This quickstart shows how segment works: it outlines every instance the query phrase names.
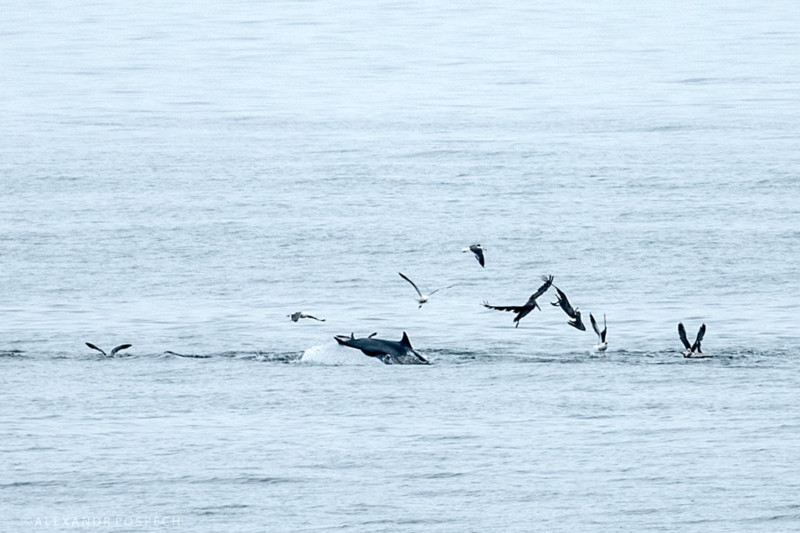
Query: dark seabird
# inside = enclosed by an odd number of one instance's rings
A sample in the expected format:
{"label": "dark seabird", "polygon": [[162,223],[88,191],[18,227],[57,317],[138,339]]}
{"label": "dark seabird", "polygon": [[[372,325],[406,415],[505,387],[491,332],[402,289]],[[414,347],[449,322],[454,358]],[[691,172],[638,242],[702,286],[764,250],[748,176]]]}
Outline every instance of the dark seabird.
{"label": "dark seabird", "polygon": [[590,312],[590,321],[594,330],[598,337],[598,344],[594,348],[598,351],[606,351],[608,344],[606,340],[607,329],[606,322],[606,317],[604,313],[604,327],[602,331],[600,331],[596,321],[592,314]]}
{"label": "dark seabird", "polygon": [[420,296],[417,300],[420,308],[427,302],[430,296],[431,296],[440,290],[450,288],[455,285],[450,285],[450,286],[433,290],[428,295],[424,295],[419,289],[415,283],[402,273],[399,273],[400,276],[411,284],[418,294]]}
{"label": "dark seabird", "polygon": [[300,319],[307,318],[319,321],[325,321],[325,318],[321,319],[306,313],[302,311],[299,311],[286,316],[288,316],[294,322],[298,322]]}
{"label": "dark seabird", "polygon": [[580,309],[572,307],[566,295],[557,287],[555,287],[557,294],[557,302],[551,302],[551,305],[556,306],[560,306],[564,311],[572,320],[568,321],[569,325],[581,331],[585,331],[585,326],[582,322]]}
{"label": "dark seabird", "polygon": [[473,244],[467,248],[463,248],[461,252],[466,252],[470,251],[474,253],[480,265],[483,267],[485,266],[485,262],[484,253],[485,249],[479,244]]}
{"label": "dark seabird", "polygon": [[120,345],[112,349],[108,355],[104,350],[91,343],[87,342],[85,344],[90,348],[98,351],[105,356],[110,357],[114,357],[119,351],[124,350],[132,346],[131,344],[126,344]]}
{"label": "dark seabird", "polygon": [[550,276],[541,276],[545,283],[540,286],[535,293],[533,293],[525,304],[521,306],[494,306],[487,303],[489,302],[483,302],[483,306],[487,308],[496,310],[513,312],[517,314],[514,319],[515,327],[518,327],[519,321],[532,311],[535,308],[541,309],[536,301],[536,299],[546,292],[552,284],[554,278],[551,274]]}
{"label": "dark seabird", "polygon": [[682,323],[679,323],[678,330],[681,341],[685,348],[682,355],[686,358],[709,358],[713,356],[704,354],[701,352],[701,342],[705,334],[706,329],[706,325],[702,324],[697,334],[694,344],[690,344],[687,338],[685,327]]}

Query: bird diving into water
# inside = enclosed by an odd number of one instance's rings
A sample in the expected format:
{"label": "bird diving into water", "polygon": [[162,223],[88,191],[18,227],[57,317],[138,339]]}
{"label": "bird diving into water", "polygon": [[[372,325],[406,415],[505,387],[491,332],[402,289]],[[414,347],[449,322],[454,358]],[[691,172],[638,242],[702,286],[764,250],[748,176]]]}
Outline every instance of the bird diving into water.
{"label": "bird diving into water", "polygon": [[704,337],[706,329],[706,325],[702,324],[697,334],[694,344],[690,344],[687,337],[685,328],[683,324],[679,323],[678,327],[679,337],[685,348],[682,355],[686,358],[709,358],[713,356],[704,354],[701,350],[701,342]]}
{"label": "bird diving into water", "polygon": [[581,331],[585,331],[585,326],[582,321],[580,309],[572,307],[566,295],[557,287],[555,287],[557,294],[557,302],[551,302],[551,305],[556,306],[560,306],[564,311],[572,320],[568,321],[569,325]]}
{"label": "bird diving into water", "polygon": [[521,306],[494,306],[485,301],[482,305],[487,308],[497,310],[517,313],[514,319],[515,327],[518,327],[519,321],[532,311],[535,308],[541,309],[536,301],[536,299],[545,293],[553,283],[554,278],[552,275],[548,276],[542,276],[543,284],[533,293],[525,304]]}
{"label": "bird diving into water", "polygon": [[485,263],[484,253],[485,249],[479,244],[474,244],[462,249],[462,252],[466,252],[470,251],[474,253],[476,258],[481,266],[484,267]]}
{"label": "bird diving into water", "polygon": [[604,327],[601,332],[595,319],[590,312],[590,321],[592,325],[593,329],[598,337],[598,344],[594,348],[598,351],[606,351],[608,344],[606,340],[607,330],[606,321],[606,317],[604,313]]}
{"label": "bird diving into water", "polygon": [[307,318],[322,322],[326,320],[325,319],[318,318],[302,311],[299,311],[285,316],[289,317],[293,322],[297,322],[301,319]]}
{"label": "bird diving into water", "polygon": [[112,351],[108,354],[103,350],[92,343],[86,342],[86,346],[101,353],[105,356],[110,357],[114,357],[119,351],[124,350],[131,347],[131,344],[125,344],[117,346],[111,350]]}
{"label": "bird diving into water", "polygon": [[429,297],[441,290],[453,287],[455,285],[451,285],[443,288],[436,289],[432,291],[427,295],[423,294],[419,289],[415,283],[402,273],[398,272],[401,277],[411,284],[419,296],[416,301],[419,305],[420,310],[424,304],[428,302]]}

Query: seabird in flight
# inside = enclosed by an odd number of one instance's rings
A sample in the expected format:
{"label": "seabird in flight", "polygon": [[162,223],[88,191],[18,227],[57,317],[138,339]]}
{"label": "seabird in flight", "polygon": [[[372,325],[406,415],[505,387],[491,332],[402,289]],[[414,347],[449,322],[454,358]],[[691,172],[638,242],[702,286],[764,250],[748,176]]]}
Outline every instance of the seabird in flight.
{"label": "seabird in flight", "polygon": [[551,305],[556,306],[560,306],[564,311],[572,320],[568,321],[569,325],[581,331],[585,331],[585,326],[582,321],[580,309],[572,307],[566,295],[557,287],[555,287],[557,294],[557,302],[551,302]]}
{"label": "seabird in flight", "polygon": [[479,244],[473,244],[467,248],[463,248],[461,252],[466,252],[470,251],[474,253],[480,265],[483,267],[485,266],[485,262],[484,253],[485,249]]}
{"label": "seabird in flight", "polygon": [[600,331],[596,321],[592,314],[590,312],[590,320],[593,328],[598,337],[598,344],[594,348],[598,351],[606,351],[608,344],[606,340],[607,329],[606,322],[606,317],[604,313],[604,327],[602,331]]}
{"label": "seabird in flight", "polygon": [[423,294],[419,289],[415,283],[402,273],[398,272],[400,276],[411,284],[418,294],[420,296],[417,300],[420,309],[427,302],[430,296],[431,296],[440,290],[450,288],[455,285],[451,285],[443,288],[436,289],[432,291],[427,295]]}
{"label": "seabird in flight", "polygon": [[325,321],[325,318],[321,319],[306,313],[302,311],[299,311],[286,316],[288,316],[294,322],[298,322],[300,319],[307,318],[319,321]]}
{"label": "seabird in flight", "polygon": [[685,348],[682,355],[686,358],[709,358],[713,356],[704,354],[701,352],[701,342],[703,339],[706,329],[706,325],[702,324],[697,334],[694,344],[690,344],[687,338],[685,327],[682,323],[679,323],[678,330],[681,341]]}
{"label": "seabird in flight", "polygon": [[514,319],[515,327],[518,327],[519,321],[532,311],[535,308],[541,309],[536,301],[536,299],[547,291],[552,284],[554,278],[552,275],[548,276],[542,276],[542,280],[546,282],[540,286],[535,293],[533,293],[525,304],[521,306],[494,306],[485,301],[482,305],[487,308],[496,310],[513,312],[517,314]]}
{"label": "seabird in flight", "polygon": [[98,351],[105,356],[110,357],[114,357],[119,351],[124,350],[132,346],[130,344],[125,344],[117,346],[111,350],[112,351],[108,354],[103,350],[92,343],[86,342],[85,344],[90,348]]}

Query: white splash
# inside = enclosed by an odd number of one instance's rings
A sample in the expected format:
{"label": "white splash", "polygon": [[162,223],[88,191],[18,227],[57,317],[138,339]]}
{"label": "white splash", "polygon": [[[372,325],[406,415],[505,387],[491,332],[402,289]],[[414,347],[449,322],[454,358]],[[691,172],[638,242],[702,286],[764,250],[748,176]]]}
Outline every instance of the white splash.
{"label": "white splash", "polygon": [[380,360],[363,355],[360,351],[344,347],[334,343],[329,344],[315,345],[305,350],[300,360],[301,363],[324,365],[376,365],[384,366]]}

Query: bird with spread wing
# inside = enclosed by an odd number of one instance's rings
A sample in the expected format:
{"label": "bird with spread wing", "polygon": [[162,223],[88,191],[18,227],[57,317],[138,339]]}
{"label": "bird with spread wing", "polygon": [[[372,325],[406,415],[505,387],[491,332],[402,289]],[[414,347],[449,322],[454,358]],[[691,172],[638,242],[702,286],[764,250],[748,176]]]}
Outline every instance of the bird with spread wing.
{"label": "bird with spread wing", "polygon": [[543,284],[533,293],[525,304],[521,306],[499,306],[491,305],[485,301],[482,305],[487,308],[496,310],[517,313],[513,321],[516,323],[515,327],[518,327],[519,321],[530,313],[534,308],[541,309],[536,301],[536,299],[545,293],[553,283],[554,278],[551,274],[550,276],[542,276]]}

